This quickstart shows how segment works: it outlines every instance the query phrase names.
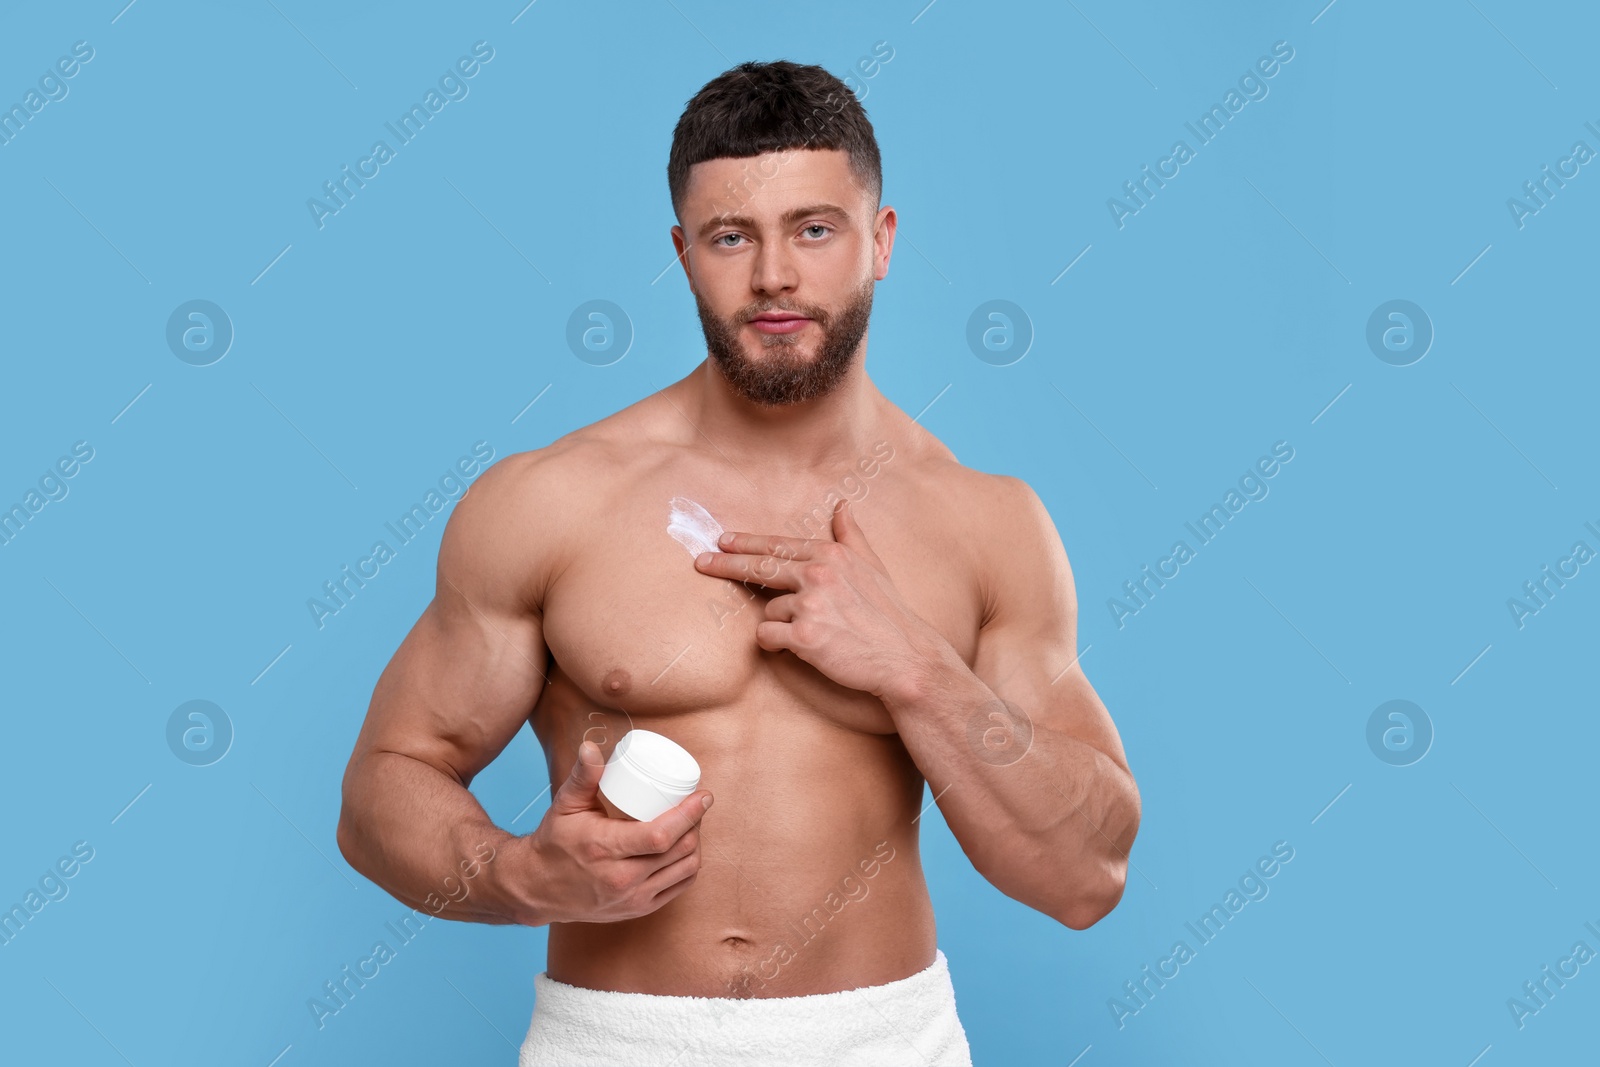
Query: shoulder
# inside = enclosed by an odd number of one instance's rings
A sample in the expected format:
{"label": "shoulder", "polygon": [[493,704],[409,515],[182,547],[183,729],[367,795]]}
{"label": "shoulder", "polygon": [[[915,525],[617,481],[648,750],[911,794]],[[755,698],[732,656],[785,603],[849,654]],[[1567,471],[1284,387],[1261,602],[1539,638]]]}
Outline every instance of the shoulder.
{"label": "shoulder", "polygon": [[990,473],[962,466],[953,459],[923,464],[922,477],[928,479],[927,492],[940,494],[948,521],[960,530],[982,605],[982,625],[1014,617],[1041,615],[1049,604],[1052,611],[1073,611],[1076,600],[1071,573],[1061,538],[1047,507],[1029,482],[1011,475]]}
{"label": "shoulder", "polygon": [[962,465],[950,448],[933,433],[901,412],[901,422],[893,436],[906,454],[900,465],[902,475],[924,499],[942,501],[947,512],[975,535],[987,538],[1022,534],[1042,528],[1055,532],[1047,510],[1031,486],[1019,477],[990,473]]}
{"label": "shoulder", "polygon": [[951,473],[949,480],[958,493],[961,505],[972,513],[991,533],[1022,532],[1022,528],[1050,520],[1045,506],[1029,483],[1016,476],[981,471],[951,463],[951,467],[960,474]]}
{"label": "shoulder", "polygon": [[457,503],[444,532],[439,551],[439,582],[456,581],[470,598],[474,585],[485,597],[515,599],[534,611],[542,609],[545,591],[579,549],[581,531],[597,529],[625,472],[629,457],[616,439],[590,426],[574,431],[542,447],[505,455],[486,468]]}
{"label": "shoulder", "polygon": [[623,456],[623,450],[604,436],[591,432],[595,427],[584,427],[537,448],[508,454],[491,464],[473,485],[468,496],[479,496],[481,509],[510,510],[532,507],[543,510],[556,503],[571,506],[601,487],[595,479],[616,468],[614,463]]}
{"label": "shoulder", "polygon": [[472,487],[471,495],[482,493],[477,509],[505,519],[531,511],[545,516],[548,524],[562,521],[563,516],[581,516],[603,510],[606,502],[650,457],[652,398],[647,397],[596,421],[569,431],[544,446],[507,455],[490,466]]}
{"label": "shoulder", "polygon": [[541,609],[545,592],[598,529],[603,531],[633,486],[664,460],[682,418],[659,393],[653,393],[603,418],[573,430],[538,448],[510,454],[488,466],[455,508],[440,548],[441,582],[451,566],[473,573],[476,579],[511,591],[524,602]]}
{"label": "shoulder", "polygon": [[929,499],[943,499],[945,510],[963,526],[974,540],[992,546],[1055,537],[1055,527],[1047,508],[1029,483],[1012,475],[991,473],[964,466],[941,444],[937,451],[926,450],[906,467],[918,491],[927,494]]}
{"label": "shoulder", "polygon": [[977,476],[973,490],[975,505],[981,508],[986,518],[992,536],[1002,543],[1009,542],[1043,548],[1053,540],[1058,548],[1060,541],[1054,522],[1046,506],[1032,486],[1021,478],[1009,475],[973,472]]}

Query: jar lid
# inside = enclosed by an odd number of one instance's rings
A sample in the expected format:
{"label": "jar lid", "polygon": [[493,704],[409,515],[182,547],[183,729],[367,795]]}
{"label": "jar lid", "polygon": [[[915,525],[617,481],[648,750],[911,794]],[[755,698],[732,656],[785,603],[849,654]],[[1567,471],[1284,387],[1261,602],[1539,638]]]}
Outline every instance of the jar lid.
{"label": "jar lid", "polygon": [[619,740],[613,754],[614,758],[626,764],[638,774],[674,792],[690,793],[697,787],[701,774],[699,764],[688,751],[664,735],[648,730],[636,728],[631,730]]}

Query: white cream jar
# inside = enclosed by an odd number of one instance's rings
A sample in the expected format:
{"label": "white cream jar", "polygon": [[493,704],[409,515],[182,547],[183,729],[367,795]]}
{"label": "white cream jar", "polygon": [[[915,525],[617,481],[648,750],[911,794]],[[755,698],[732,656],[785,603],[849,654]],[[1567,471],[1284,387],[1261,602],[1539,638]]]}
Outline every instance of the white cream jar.
{"label": "white cream jar", "polygon": [[635,727],[619,740],[608,759],[599,783],[600,800],[610,816],[649,822],[690,796],[698,787],[701,773],[698,763],[687,750],[662,734]]}

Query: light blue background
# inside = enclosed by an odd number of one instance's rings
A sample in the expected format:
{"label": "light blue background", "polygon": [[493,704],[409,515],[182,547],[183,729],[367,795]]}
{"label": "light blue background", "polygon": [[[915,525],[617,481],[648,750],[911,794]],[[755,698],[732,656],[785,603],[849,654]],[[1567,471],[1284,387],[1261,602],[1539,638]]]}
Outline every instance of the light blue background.
{"label": "light blue background", "polygon": [[[672,258],[665,166],[673,123],[700,85],[745,58],[818,62],[843,76],[881,40],[895,53],[863,86],[901,236],[877,297],[868,366],[878,386],[975,468],[1024,477],[1049,505],[1076,571],[1084,668],[1120,727],[1145,806],[1125,899],[1106,920],[1077,933],[1001,895],[973,872],[934,808],[924,822],[928,876],[964,1022],[979,1064],[1537,1064],[1595,1054],[1600,964],[1590,964],[1519,1030],[1505,1003],[1600,923],[1600,869],[1594,842],[1596,567],[1586,567],[1519,629],[1506,602],[1600,523],[1594,455],[1597,164],[1588,165],[1519,229],[1506,202],[1600,123],[1592,7],[1499,1],[1192,5],[656,2],[362,6],[264,0],[222,5],[114,1],[13,8],[0,17],[0,105],[15,102],[82,39],[95,56],[0,153],[1,504],[10,507],[79,439],[95,456],[0,554],[6,763],[0,905],[10,905],[80,839],[96,854],[0,954],[0,1060],[86,1064],[511,1063],[526,1026],[547,932],[435,921],[320,1031],[305,1003],[407,910],[348,867],[334,845],[340,776],[378,674],[432,593],[439,520],[319,631],[305,604],[480,439],[501,455],[540,446],[678,379],[705,356],[691,297]],[[305,204],[480,39],[495,58],[320,231]],[[1106,605],[1280,439],[1295,457],[1146,607],[1119,629]],[[1119,1030],[1107,1005],[1279,840],[1296,850],[1269,887]],[[1295,57],[1121,230],[1105,205],[1281,39]],[[499,824],[527,833],[544,811],[542,756],[526,731],[473,786]],[[192,298],[222,305],[237,331],[229,354],[208,368],[181,363],[163,339],[169,314]],[[220,704],[236,731],[225,759],[193,768],[167,749],[167,717],[192,698]],[[1437,735],[1420,763],[1387,766],[1366,745],[1367,717],[1391,698],[1417,702]],[[1417,302],[1437,333],[1425,359],[1396,368],[1367,348],[1367,317],[1392,298]],[[567,349],[567,316],[591,298],[621,305],[636,335],[625,359],[597,368]],[[967,317],[991,298],[1022,306],[1036,335],[1025,359],[997,368],[967,348]]]}

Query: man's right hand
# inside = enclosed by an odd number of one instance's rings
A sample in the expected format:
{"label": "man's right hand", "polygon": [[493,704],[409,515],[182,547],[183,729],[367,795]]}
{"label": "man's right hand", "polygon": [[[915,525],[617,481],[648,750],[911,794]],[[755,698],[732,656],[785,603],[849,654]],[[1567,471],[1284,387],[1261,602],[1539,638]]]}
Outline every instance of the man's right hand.
{"label": "man's right hand", "polygon": [[616,922],[652,913],[693,885],[700,865],[699,824],[711,800],[710,791],[700,789],[649,823],[609,817],[599,801],[598,783],[605,767],[598,747],[591,741],[582,741],[570,775],[559,787],[542,822],[528,837],[540,874],[537,895],[545,922]]}

